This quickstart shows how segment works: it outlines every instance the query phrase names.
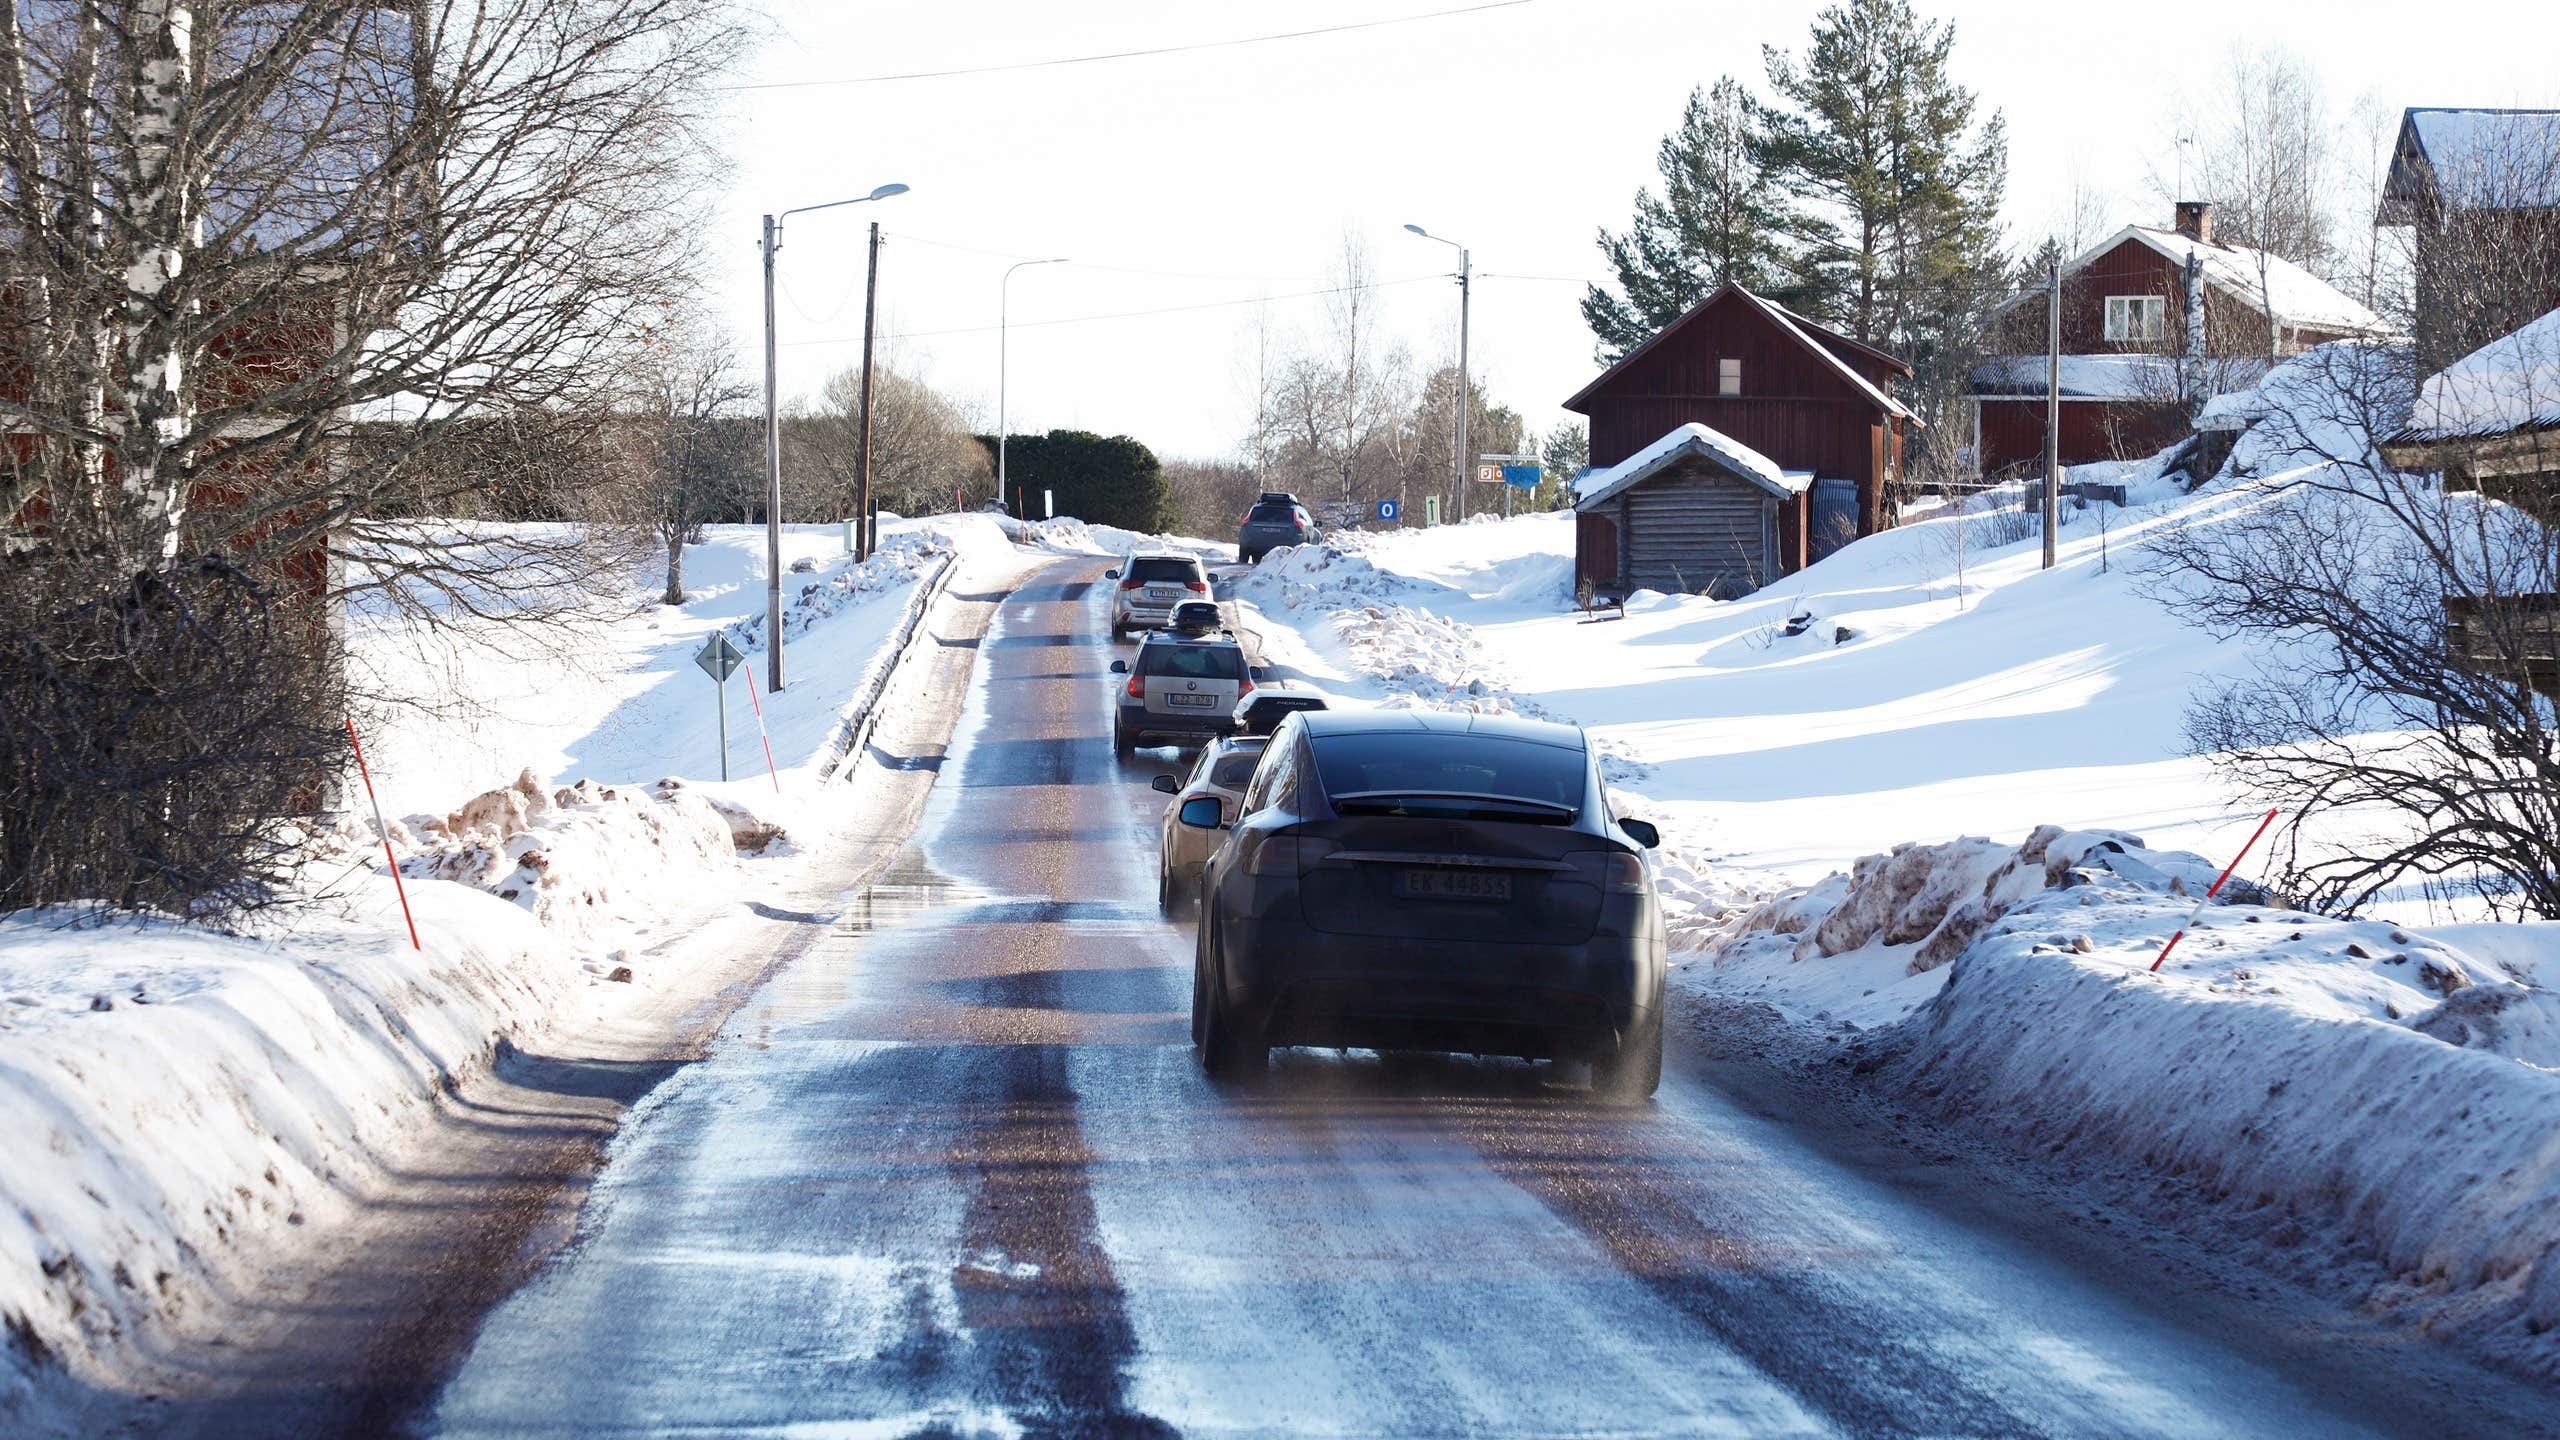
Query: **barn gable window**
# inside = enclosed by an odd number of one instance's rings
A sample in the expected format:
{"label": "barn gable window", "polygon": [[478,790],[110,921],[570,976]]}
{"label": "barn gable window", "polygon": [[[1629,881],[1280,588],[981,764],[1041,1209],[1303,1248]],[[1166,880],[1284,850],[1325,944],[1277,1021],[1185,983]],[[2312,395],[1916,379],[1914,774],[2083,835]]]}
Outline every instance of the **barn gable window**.
{"label": "barn gable window", "polygon": [[2166,337],[2167,302],[2165,297],[2155,295],[2107,296],[2104,323],[2105,339],[2114,342],[2158,341]]}
{"label": "barn gable window", "polygon": [[1718,360],[1718,395],[1723,396],[1738,396],[1742,393],[1741,360],[1737,358],[1723,358]]}

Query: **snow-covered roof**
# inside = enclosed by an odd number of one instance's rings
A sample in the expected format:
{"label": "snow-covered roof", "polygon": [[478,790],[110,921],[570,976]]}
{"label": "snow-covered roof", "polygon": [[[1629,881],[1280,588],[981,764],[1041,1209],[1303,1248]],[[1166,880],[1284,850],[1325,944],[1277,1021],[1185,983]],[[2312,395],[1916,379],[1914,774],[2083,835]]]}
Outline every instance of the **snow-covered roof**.
{"label": "snow-covered roof", "polygon": [[[2135,353],[2064,355],[2060,360],[2060,398],[2117,400],[2174,399],[2180,394],[2178,362],[2174,357]],[[2048,361],[2043,355],[2000,357],[1976,366],[1969,374],[1970,393],[1985,397],[2043,397],[2048,383]]]}
{"label": "snow-covered roof", "polygon": [[1683,456],[1697,454],[1711,458],[1733,473],[1782,498],[1803,493],[1813,483],[1813,472],[1786,471],[1755,450],[1702,424],[1690,423],[1678,427],[1615,466],[1590,469],[1575,481],[1576,509],[1592,507],[1641,482]]}
{"label": "snow-covered roof", "polygon": [[2523,430],[2560,428],[2560,310],[2555,310],[2459,359],[2423,382],[2407,436],[2412,439],[2435,440],[2485,436]]}
{"label": "snow-covered roof", "polygon": [[[2289,260],[2253,248],[2217,242],[2201,242],[2180,232],[2130,224],[2068,262],[2064,273],[2076,273],[2129,240],[2138,241],[2182,268],[2190,251],[2198,256],[2208,288],[2221,291],[2252,310],[2270,314],[2285,327],[2378,335],[2390,328],[2380,315]],[[2014,293],[1997,308],[2004,311],[2030,298],[2042,300],[2042,288]]]}
{"label": "snow-covered roof", "polygon": [[2406,110],[2386,194],[2386,223],[2416,218],[2409,209],[2393,210],[2393,201],[2407,207],[2438,198],[2457,209],[2560,206],[2560,111],[2456,108],[2413,108]]}
{"label": "snow-covered roof", "polygon": [[[1875,385],[1809,331],[1831,332],[1736,284],[1728,282],[1633,349],[1564,403],[1566,409],[1577,409],[1593,393],[1695,317],[1730,293],[1748,303],[1830,368],[1878,408],[1915,426],[1920,423],[1913,412]],[[1904,363],[1841,336],[1841,342],[1867,350],[1905,369]]]}

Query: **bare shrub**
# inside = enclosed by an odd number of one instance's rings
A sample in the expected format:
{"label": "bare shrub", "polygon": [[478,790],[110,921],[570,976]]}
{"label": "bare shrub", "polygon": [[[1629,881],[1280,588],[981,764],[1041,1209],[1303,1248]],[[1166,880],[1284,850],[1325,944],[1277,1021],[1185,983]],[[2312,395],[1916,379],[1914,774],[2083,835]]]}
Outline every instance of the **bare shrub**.
{"label": "bare shrub", "polygon": [[93,596],[23,553],[0,568],[0,809],[0,910],[72,901],[222,914],[266,902],[297,855],[302,831],[285,818],[315,808],[345,748],[340,677],[314,610],[284,585],[212,557],[138,573],[112,594]]}

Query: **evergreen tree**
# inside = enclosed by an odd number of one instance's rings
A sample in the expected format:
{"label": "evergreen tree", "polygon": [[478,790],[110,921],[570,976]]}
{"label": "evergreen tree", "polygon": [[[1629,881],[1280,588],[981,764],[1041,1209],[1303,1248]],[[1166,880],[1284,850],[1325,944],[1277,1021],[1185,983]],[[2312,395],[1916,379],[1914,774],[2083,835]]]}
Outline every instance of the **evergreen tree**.
{"label": "evergreen tree", "polygon": [[2005,123],[1997,113],[1976,127],[1976,98],[1948,73],[1954,27],[1919,19],[1908,0],[1849,0],[1821,11],[1803,61],[1772,47],[1764,52],[1770,87],[1783,104],[1760,112],[1770,161],[1787,188],[1822,202],[1796,234],[1820,280],[1812,309],[1859,339],[1901,354],[1942,342],[1945,328],[1980,308],[2001,277],[1996,217],[2006,173]]}
{"label": "evergreen tree", "polygon": [[1923,421],[1909,458],[1914,472],[1943,479],[1959,468],[1966,377],[1988,350],[1989,311],[2008,287],[1997,219],[2006,177],[2005,121],[1996,113],[1976,124],[1977,98],[1949,74],[1953,25],[1919,19],[1908,0],[1846,0],[1821,12],[1802,63],[1773,47],[1764,51],[1769,85],[1782,104],[1761,112],[1771,162],[1784,188],[1817,201],[1795,234],[1818,285],[1807,311],[1909,362],[1916,372],[1901,396]]}
{"label": "evergreen tree", "polygon": [[1656,159],[1663,190],[1640,190],[1633,220],[1624,233],[1599,232],[1599,243],[1617,277],[1617,291],[1591,286],[1582,302],[1583,315],[1598,339],[1601,362],[1611,363],[1728,281],[1792,304],[1805,297],[1805,277],[1798,271],[1787,237],[1804,225],[1773,180],[1768,138],[1757,118],[1758,110],[1737,81],[1726,75],[1709,91],[1692,91],[1678,129],[1663,139]]}

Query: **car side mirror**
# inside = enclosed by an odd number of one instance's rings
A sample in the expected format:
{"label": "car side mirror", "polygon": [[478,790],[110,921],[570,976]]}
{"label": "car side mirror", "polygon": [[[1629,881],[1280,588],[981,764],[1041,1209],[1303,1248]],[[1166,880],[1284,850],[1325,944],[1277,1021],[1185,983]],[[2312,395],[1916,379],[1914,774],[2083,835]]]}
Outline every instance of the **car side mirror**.
{"label": "car side mirror", "polygon": [[1115,659],[1110,662],[1109,671],[1114,674],[1126,674],[1128,668],[1126,660]]}
{"label": "car side mirror", "polygon": [[1151,787],[1156,792],[1167,794],[1178,794],[1181,787],[1177,778],[1169,774],[1160,774],[1152,778]]}
{"label": "car side mirror", "polygon": [[1653,823],[1639,819],[1623,818],[1617,822],[1620,829],[1641,846],[1648,849],[1658,848],[1660,844],[1660,831]]}
{"label": "car side mirror", "polygon": [[1111,568],[1106,570],[1104,579],[1120,579],[1122,571],[1117,568]]}
{"label": "car side mirror", "polygon": [[1220,800],[1213,796],[1200,796],[1184,802],[1176,816],[1182,824],[1196,828],[1209,829],[1223,829]]}

